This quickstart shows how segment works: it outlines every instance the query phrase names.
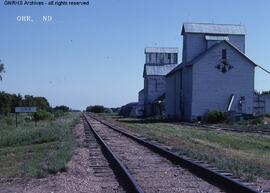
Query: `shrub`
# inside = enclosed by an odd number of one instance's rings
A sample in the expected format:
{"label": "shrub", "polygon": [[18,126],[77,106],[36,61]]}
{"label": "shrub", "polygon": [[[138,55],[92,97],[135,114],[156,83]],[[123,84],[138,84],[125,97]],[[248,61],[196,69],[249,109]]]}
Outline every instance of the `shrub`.
{"label": "shrub", "polygon": [[31,116],[26,116],[25,119],[25,121],[29,121],[28,122],[33,120],[33,117]]}
{"label": "shrub", "polygon": [[105,108],[104,111],[104,113],[113,113],[113,110],[110,108]]}
{"label": "shrub", "polygon": [[69,112],[70,110],[70,108],[64,105],[60,105],[62,106],[57,106],[53,109],[56,111]]}
{"label": "shrub", "polygon": [[14,121],[13,122],[12,118],[8,117],[5,118],[6,125],[11,126],[12,125]]}
{"label": "shrub", "polygon": [[104,106],[98,105],[94,105],[96,106],[90,106],[86,108],[87,113],[88,112],[97,113],[103,113],[105,109]]}
{"label": "shrub", "polygon": [[208,123],[217,123],[224,122],[226,119],[224,112],[216,110],[212,110],[208,112],[205,117],[205,121]]}
{"label": "shrub", "polygon": [[44,120],[52,118],[52,114],[44,110],[39,109],[35,114],[34,112],[34,119],[37,121]]}
{"label": "shrub", "polygon": [[53,114],[55,118],[58,118],[66,115],[68,113],[61,110],[56,110],[58,111],[53,111]]}
{"label": "shrub", "polygon": [[253,119],[250,121],[250,124],[255,125],[262,124],[263,122],[263,118],[261,117],[257,117]]}

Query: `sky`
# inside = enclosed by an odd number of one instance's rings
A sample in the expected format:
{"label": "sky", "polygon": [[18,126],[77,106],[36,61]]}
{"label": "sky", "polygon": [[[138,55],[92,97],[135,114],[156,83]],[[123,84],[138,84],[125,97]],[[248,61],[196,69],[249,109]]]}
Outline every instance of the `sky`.
{"label": "sky", "polygon": [[[145,60],[144,47],[179,47],[180,53],[179,57],[181,62],[182,43],[181,28],[183,22],[219,23],[232,24],[244,24],[247,30],[246,41],[246,54],[258,64],[270,70],[269,52],[270,48],[270,0],[229,0],[225,1],[219,0],[114,0],[90,0],[90,6],[73,7],[41,6],[4,6],[2,0],[0,6],[0,59],[5,64],[6,72],[3,76],[3,80],[0,84],[0,91],[24,95],[29,94],[36,96],[45,96],[52,106],[61,105],[66,105],[74,109],[84,109],[89,105],[101,104],[108,107],[117,107],[137,100],[138,91],[143,88],[143,67]],[[261,70],[256,68],[255,83],[255,89],[260,91],[265,90],[270,90],[270,76]],[[18,22],[17,17],[26,15],[32,18],[34,22]],[[42,16],[53,16],[53,22],[42,22]]]}

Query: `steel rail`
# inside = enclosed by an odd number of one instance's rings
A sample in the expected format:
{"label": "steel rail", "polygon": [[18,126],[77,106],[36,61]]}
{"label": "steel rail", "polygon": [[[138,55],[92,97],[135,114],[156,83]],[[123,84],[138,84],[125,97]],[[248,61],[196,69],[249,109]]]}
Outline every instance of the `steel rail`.
{"label": "steel rail", "polygon": [[145,146],[155,152],[171,161],[175,164],[177,164],[187,169],[193,173],[209,183],[214,185],[229,193],[260,193],[260,192],[253,189],[252,189],[244,184],[224,175],[207,168],[190,160],[186,159],[164,149],[158,146],[130,134],[124,131],[118,129],[114,126],[107,122],[105,122],[94,116],[89,114],[87,115],[96,120],[117,132],[122,134],[134,140],[140,144]]}
{"label": "steel rail", "polygon": [[144,193],[144,192],[133,177],[122,163],[117,156],[115,156],[111,149],[97,133],[93,128],[87,119],[86,115],[84,113],[83,116],[87,124],[93,133],[98,142],[101,146],[102,151],[112,166],[112,167],[116,173],[120,176],[117,176],[122,179],[124,189],[131,193]]}
{"label": "steel rail", "polygon": [[204,129],[219,130],[232,132],[239,133],[246,133],[259,134],[263,134],[268,135],[270,134],[270,130],[264,129],[253,130],[249,129],[245,129],[239,128],[240,129],[234,128],[230,128],[215,126],[204,124],[191,123],[185,122],[181,122],[178,124],[180,124],[193,127],[199,127]]}

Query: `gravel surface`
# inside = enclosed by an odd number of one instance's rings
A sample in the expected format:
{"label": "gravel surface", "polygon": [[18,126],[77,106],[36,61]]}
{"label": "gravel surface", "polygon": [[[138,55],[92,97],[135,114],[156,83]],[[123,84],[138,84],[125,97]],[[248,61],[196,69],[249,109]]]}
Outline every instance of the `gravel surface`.
{"label": "gravel surface", "polygon": [[[147,141],[149,141],[154,144],[158,146],[168,150],[168,151],[172,151],[171,149],[175,148],[173,146],[169,146],[156,140],[154,140],[147,138],[147,137],[135,132],[128,129],[126,129],[126,125],[120,122],[116,121],[112,119],[108,119],[103,117],[103,120],[104,118],[105,122],[109,122],[112,125],[118,129],[131,134]],[[239,178],[241,182],[242,181],[243,182],[249,187],[260,192],[266,193],[270,193],[270,179],[264,179],[260,177],[258,177],[258,178],[251,182],[245,182],[245,180],[241,180],[241,178]],[[206,167],[216,168],[214,167],[216,166],[209,164],[202,164]],[[223,171],[226,173],[230,174],[230,172]],[[186,157],[184,158],[188,159],[190,158]],[[215,172],[218,172],[218,170],[216,167],[217,171]],[[183,154],[182,156],[184,157]],[[200,163],[201,164],[204,162]],[[266,136],[265,134],[264,136]],[[177,153],[176,151],[175,153]],[[194,159],[193,161],[195,161]],[[236,178],[238,178],[237,176]]]}
{"label": "gravel surface", "polygon": [[[71,160],[68,164],[67,168],[67,172],[62,173],[58,173],[55,175],[51,175],[46,178],[40,179],[0,179],[0,193],[113,193],[124,192],[118,183],[112,171],[108,166],[106,159],[102,155],[98,148],[93,148],[96,142],[90,139],[86,140],[83,122],[82,121],[75,127],[74,132],[79,144],[79,148],[77,148]],[[99,162],[97,163],[102,163],[104,167],[102,168],[106,171],[105,175],[100,175],[101,173],[97,171],[96,166],[97,162],[94,162],[94,154],[99,154]]]}
{"label": "gravel surface", "polygon": [[169,160],[158,155],[147,148],[120,134],[110,129],[106,126],[95,120],[91,118],[87,119],[89,120],[93,127],[103,139],[110,147],[115,154],[122,160],[124,164],[140,185],[144,191],[148,193],[164,192],[177,193],[175,192],[188,193],[214,193],[223,192],[218,188],[191,174],[188,170],[184,169],[177,165],[172,164]]}

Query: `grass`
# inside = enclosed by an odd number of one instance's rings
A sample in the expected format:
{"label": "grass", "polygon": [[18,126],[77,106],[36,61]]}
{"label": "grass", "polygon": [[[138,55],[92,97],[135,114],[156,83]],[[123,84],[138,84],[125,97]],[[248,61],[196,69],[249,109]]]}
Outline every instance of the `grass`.
{"label": "grass", "polygon": [[55,173],[59,171],[64,171],[67,163],[70,159],[73,151],[76,144],[72,132],[72,128],[79,119],[79,113],[68,113],[53,120],[41,121],[37,123],[37,127],[32,121],[26,121],[27,116],[19,116],[19,123],[16,129],[14,115],[10,115],[7,117],[0,117],[0,177],[4,178],[23,177],[44,177],[51,173]]}
{"label": "grass", "polygon": [[270,179],[270,136],[254,134],[248,134],[211,130],[204,130],[194,127],[181,125],[176,123],[156,122],[150,122],[143,120],[124,118],[120,118],[115,116],[111,118],[118,121],[123,125],[127,127],[132,131],[143,135],[149,138],[157,140],[162,143],[172,146],[175,151],[179,154],[184,154],[195,159],[205,161],[211,163],[221,169],[232,172],[235,175],[240,176],[248,180],[252,181],[259,177],[266,179]]}

